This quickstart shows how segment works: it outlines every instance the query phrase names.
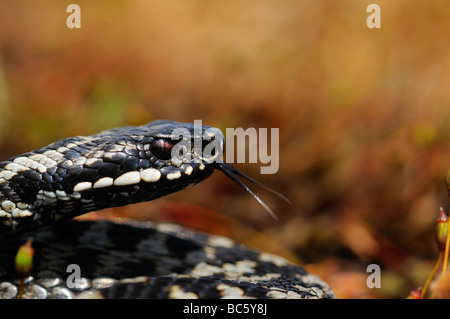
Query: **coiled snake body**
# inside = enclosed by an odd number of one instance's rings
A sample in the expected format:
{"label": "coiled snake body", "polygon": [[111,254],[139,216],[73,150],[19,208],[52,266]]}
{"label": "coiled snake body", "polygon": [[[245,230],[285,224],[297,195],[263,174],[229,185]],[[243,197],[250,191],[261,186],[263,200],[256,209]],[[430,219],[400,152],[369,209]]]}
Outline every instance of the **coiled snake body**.
{"label": "coiled snake body", "polygon": [[[130,222],[120,223],[67,221],[78,215],[105,208],[152,200],[191,186],[205,179],[218,169],[243,186],[268,209],[235,175],[254,181],[228,164],[219,161],[225,140],[220,130],[210,127],[163,120],[136,127],[115,128],[95,135],[67,138],[0,163],[0,298],[17,298],[17,276],[14,271],[14,256],[19,245],[32,235],[36,252],[33,272],[26,282],[23,298],[72,298],[78,296],[121,298],[221,298],[225,297],[274,298],[333,298],[334,294],[328,286],[317,277],[275,255],[253,251],[226,238],[194,232],[177,225]],[[76,265],[81,271],[82,278],[75,287],[68,285],[68,265]]]}

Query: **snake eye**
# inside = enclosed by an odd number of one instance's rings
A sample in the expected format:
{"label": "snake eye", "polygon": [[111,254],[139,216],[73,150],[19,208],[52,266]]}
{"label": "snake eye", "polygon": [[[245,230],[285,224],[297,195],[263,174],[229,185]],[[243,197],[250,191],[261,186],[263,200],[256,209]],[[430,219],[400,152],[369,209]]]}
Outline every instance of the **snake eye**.
{"label": "snake eye", "polygon": [[[216,155],[217,151],[215,145],[210,143],[214,143],[214,140],[203,140],[202,143],[202,155],[207,158],[209,157],[213,157]],[[209,147],[207,146],[210,145]]]}
{"label": "snake eye", "polygon": [[167,160],[171,158],[172,156],[172,149],[174,145],[171,141],[163,139],[158,139],[154,140],[150,147],[150,150],[153,155],[158,158],[163,160]]}

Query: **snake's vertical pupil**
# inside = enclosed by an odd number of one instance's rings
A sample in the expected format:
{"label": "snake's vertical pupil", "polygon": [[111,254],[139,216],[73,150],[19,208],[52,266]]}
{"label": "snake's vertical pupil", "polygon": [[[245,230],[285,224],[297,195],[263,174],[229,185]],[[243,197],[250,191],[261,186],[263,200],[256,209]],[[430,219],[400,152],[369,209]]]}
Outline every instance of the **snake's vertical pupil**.
{"label": "snake's vertical pupil", "polygon": [[171,153],[174,145],[171,141],[163,139],[158,139],[154,140],[150,147],[150,150],[153,155],[158,158],[163,160],[167,160],[171,158],[172,157]]}

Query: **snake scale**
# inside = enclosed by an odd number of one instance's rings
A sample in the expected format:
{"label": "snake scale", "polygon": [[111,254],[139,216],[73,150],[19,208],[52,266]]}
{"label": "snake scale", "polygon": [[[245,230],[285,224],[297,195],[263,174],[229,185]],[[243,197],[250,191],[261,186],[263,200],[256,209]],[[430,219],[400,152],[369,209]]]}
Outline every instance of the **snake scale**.
{"label": "snake scale", "polygon": [[[94,135],[71,137],[14,157],[0,163],[0,298],[17,298],[19,281],[14,269],[14,257],[19,246],[32,236],[35,253],[33,271],[25,281],[23,298],[272,298],[335,298],[333,291],[318,277],[276,255],[254,251],[227,238],[193,231],[174,224],[145,222],[75,221],[72,217],[96,210],[152,200],[197,184],[209,176],[216,170],[220,170],[251,193],[267,210],[271,211],[237,176],[256,182],[229,164],[220,161],[224,145],[224,136],[218,128],[164,120],[159,120],[141,126],[113,128]],[[69,265],[76,265],[82,272],[76,286],[69,284]]]}

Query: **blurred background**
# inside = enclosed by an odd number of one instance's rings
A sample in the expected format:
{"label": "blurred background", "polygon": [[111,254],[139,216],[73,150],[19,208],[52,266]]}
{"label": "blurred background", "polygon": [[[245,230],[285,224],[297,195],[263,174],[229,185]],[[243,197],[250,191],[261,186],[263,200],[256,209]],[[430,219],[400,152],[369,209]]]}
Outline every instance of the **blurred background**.
{"label": "blurred background", "polygon": [[[219,172],[197,186],[155,201],[91,214],[95,218],[114,216],[176,223],[230,237],[253,248],[279,254],[317,274],[331,285],[339,298],[406,298],[411,290],[423,285],[438,255],[434,237],[435,222],[441,205],[448,211],[449,201],[444,182],[450,158],[450,59],[449,50],[450,26],[448,1],[418,1],[413,0],[377,1],[381,8],[381,29],[368,29],[366,7],[375,1],[228,0],[153,1],[12,1],[0,0],[0,160],[31,150],[68,136],[92,134],[116,126],[139,125],[158,119],[170,119],[185,122],[202,120],[203,124],[221,128],[280,128],[280,168],[275,175],[260,175],[260,164],[235,164],[239,169],[285,195],[292,201],[291,206],[256,185],[248,185],[279,215],[277,222],[248,194]],[[74,2],[81,7],[81,29],[66,28],[67,6]],[[368,289],[366,267],[373,262],[381,266],[381,289]]]}

